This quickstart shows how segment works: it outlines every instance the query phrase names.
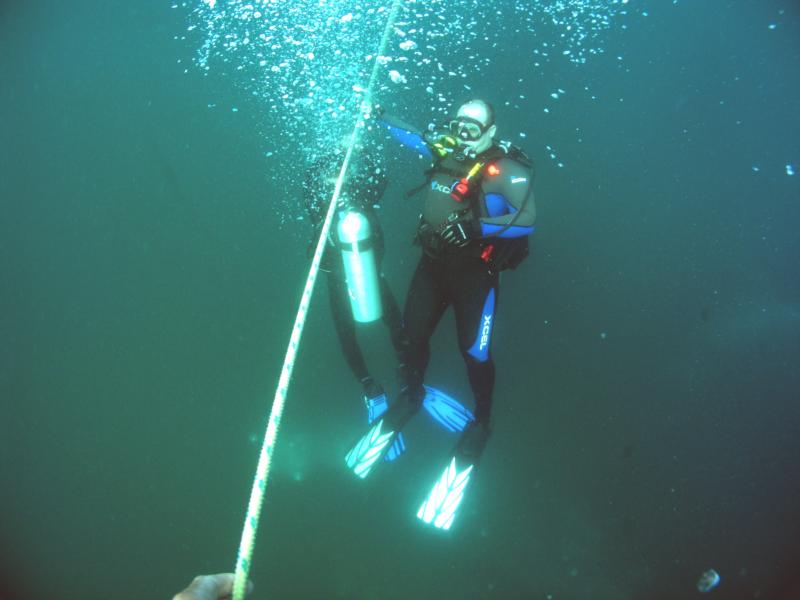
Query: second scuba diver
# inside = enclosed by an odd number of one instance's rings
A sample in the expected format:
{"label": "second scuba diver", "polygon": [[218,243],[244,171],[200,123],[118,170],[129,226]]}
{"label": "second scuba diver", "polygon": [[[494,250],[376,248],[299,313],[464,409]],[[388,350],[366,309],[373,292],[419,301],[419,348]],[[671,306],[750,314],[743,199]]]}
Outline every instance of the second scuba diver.
{"label": "second scuba diver", "polygon": [[[374,306],[362,308],[363,319],[381,318],[390,333],[392,344],[399,359],[408,345],[398,304],[380,269],[384,254],[384,236],[376,212],[387,185],[386,173],[375,156],[361,153],[351,162],[347,178],[343,186],[320,268],[327,273],[330,309],[338,339],[347,364],[363,387],[363,398],[370,423],[388,408],[384,387],[371,376],[356,337],[356,318],[352,309],[346,274],[346,264],[340,256],[343,244],[338,235],[346,214],[351,214],[347,225],[360,226],[367,234],[361,249],[368,245],[372,254],[369,258],[376,271],[377,289],[369,291],[375,298]],[[343,152],[317,160],[307,173],[304,183],[305,205],[315,232],[313,244],[321,227],[336,177],[343,159]],[[387,456],[391,461],[402,453],[404,446],[403,436],[399,436]]]}
{"label": "second scuba diver", "polygon": [[381,118],[391,134],[405,145],[433,159],[425,182],[409,194],[423,193],[423,208],[416,240],[423,250],[408,293],[403,317],[410,345],[401,362],[401,376],[404,386],[400,396],[349,452],[345,461],[358,476],[365,477],[395,441],[404,425],[418,412],[425,396],[423,382],[430,356],[429,341],[448,305],[454,308],[459,349],[464,359],[475,402],[475,418],[463,431],[439,478],[417,512],[418,519],[439,529],[449,529],[489,437],[495,369],[490,350],[499,291],[499,272],[518,266],[528,253],[528,236],[532,233],[535,216],[532,161],[519,149],[509,143],[496,141],[495,111],[489,103],[476,99],[462,104],[444,127],[423,133],[393,119]]}

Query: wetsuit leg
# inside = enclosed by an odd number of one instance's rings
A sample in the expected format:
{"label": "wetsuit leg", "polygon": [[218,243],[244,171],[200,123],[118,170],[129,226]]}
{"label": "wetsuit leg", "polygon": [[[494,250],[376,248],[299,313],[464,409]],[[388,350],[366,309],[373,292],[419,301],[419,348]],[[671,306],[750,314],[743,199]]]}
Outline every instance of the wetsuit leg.
{"label": "wetsuit leg", "polygon": [[381,275],[379,280],[383,314],[382,321],[389,330],[392,343],[399,361],[402,362],[408,351],[409,340],[404,327],[403,318],[396,300],[390,288],[386,279]]}
{"label": "wetsuit leg", "polygon": [[408,350],[402,362],[405,363],[405,373],[401,364],[401,378],[406,380],[402,383],[416,394],[423,394],[422,385],[430,356],[430,339],[449,302],[444,279],[444,267],[442,262],[423,254],[419,262],[411,283],[407,297],[404,312],[404,321],[406,333],[408,337]]}
{"label": "wetsuit leg", "polygon": [[389,330],[392,343],[399,362],[403,362],[405,356],[408,351],[408,339],[404,329],[403,318],[396,299],[390,288],[387,280],[382,272],[382,264],[385,252],[383,234],[376,216],[372,221],[375,243],[375,249],[377,265],[379,273],[379,285],[382,307],[382,321]]}
{"label": "wetsuit leg", "polygon": [[397,358],[402,364],[404,355],[408,352],[408,340],[403,323],[403,316],[387,280],[383,275],[383,258],[386,253],[386,248],[383,238],[383,230],[377,215],[374,210],[366,212],[372,228],[373,242],[375,246],[375,257],[378,267],[378,283],[380,287],[381,303],[383,310],[383,323],[388,329]]}
{"label": "wetsuit leg", "polygon": [[353,318],[350,306],[346,282],[343,273],[335,271],[327,274],[330,306],[335,328],[345,359],[356,378],[360,381],[369,376],[363,355],[356,339],[355,322]]}
{"label": "wetsuit leg", "polygon": [[466,257],[461,259],[448,270],[450,278],[449,283],[454,294],[453,302],[460,350],[465,361],[469,380],[475,399],[476,406],[475,415],[477,421],[488,423],[490,418],[495,377],[495,367],[491,353],[492,332],[496,313],[499,289],[499,275],[489,270],[484,262],[476,258]]}

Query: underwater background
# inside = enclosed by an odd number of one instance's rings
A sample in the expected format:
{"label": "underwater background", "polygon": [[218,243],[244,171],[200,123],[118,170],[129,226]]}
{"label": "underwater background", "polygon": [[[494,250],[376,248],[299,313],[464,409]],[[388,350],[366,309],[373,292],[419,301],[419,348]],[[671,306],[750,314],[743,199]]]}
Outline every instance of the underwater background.
{"label": "underwater background", "polygon": [[[414,514],[455,440],[421,415],[406,428],[407,454],[362,482],[345,470],[342,456],[365,425],[360,386],[347,368],[334,335],[323,281],[315,292],[286,407],[254,555],[252,598],[399,599],[675,600],[702,597],[696,586],[702,572],[714,568],[722,577],[712,599],[800,599],[800,179],[800,8],[794,0],[461,1],[410,3],[395,36],[415,40],[387,66],[375,96],[387,111],[423,127],[469,96],[484,96],[498,108],[498,135],[520,145],[536,160],[537,227],[529,260],[503,277],[493,350],[497,371],[491,440],[453,529],[445,535],[419,527]],[[300,185],[310,162],[353,126],[358,85],[382,31],[381,3],[263,2],[272,19],[259,24],[243,2],[109,1],[0,3],[0,599],[169,598],[198,574],[232,570],[263,431],[306,273],[310,226],[304,218]],[[422,181],[423,162],[386,142],[390,184],[380,212],[387,243],[384,272],[402,303],[420,251],[411,245],[420,202],[402,193]],[[427,381],[470,403],[469,389],[450,314],[437,329]],[[360,332],[372,372],[395,393],[395,365],[386,331],[379,323]],[[242,39],[271,26],[279,48]],[[294,44],[313,67],[292,62]],[[308,96],[312,76],[325,93]]]}

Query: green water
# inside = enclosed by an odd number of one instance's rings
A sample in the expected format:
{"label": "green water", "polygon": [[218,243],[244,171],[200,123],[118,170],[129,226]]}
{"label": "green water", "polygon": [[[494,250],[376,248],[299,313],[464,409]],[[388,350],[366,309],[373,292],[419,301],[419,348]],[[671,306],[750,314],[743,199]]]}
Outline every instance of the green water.
{"label": "green water", "polygon": [[[605,51],[581,67],[549,68],[518,82],[526,65],[501,43],[494,66],[472,88],[497,103],[499,136],[513,137],[536,159],[538,221],[531,260],[504,277],[493,350],[498,370],[492,438],[454,531],[443,537],[418,527],[414,514],[454,441],[421,417],[408,428],[406,457],[361,483],[343,468],[343,455],[364,424],[359,392],[335,341],[323,286],[314,299],[284,419],[252,568],[256,598],[652,600],[694,599],[699,574],[714,567],[723,579],[710,598],[795,599],[800,553],[800,406],[799,180],[785,169],[800,164],[800,12],[792,1],[631,2],[629,28],[609,31]],[[297,203],[304,167],[294,140],[283,145],[278,120],[227,75],[203,74],[190,63],[196,48],[178,37],[186,30],[186,12],[164,3],[101,2],[0,4],[0,599],[163,599],[183,588],[195,574],[232,570],[261,437],[307,266],[308,224],[286,209]],[[417,163],[389,144],[390,184],[381,214],[387,239],[385,270],[398,298],[404,298],[419,251],[410,244],[420,208],[401,193],[421,180]],[[450,315],[437,330],[428,381],[468,400],[468,387]],[[391,391],[395,389],[389,340],[379,325],[362,332],[372,369]],[[423,92],[412,87],[388,101],[403,117],[420,117]],[[503,103],[522,94],[532,99],[519,110]],[[548,95],[558,87],[569,92],[555,104]]]}

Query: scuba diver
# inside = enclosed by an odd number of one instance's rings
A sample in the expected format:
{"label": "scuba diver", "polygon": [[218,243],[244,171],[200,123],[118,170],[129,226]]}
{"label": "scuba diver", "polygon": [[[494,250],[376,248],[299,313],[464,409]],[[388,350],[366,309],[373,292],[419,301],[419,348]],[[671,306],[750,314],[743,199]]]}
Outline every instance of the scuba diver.
{"label": "scuba diver", "polygon": [[534,229],[533,163],[520,149],[506,142],[496,141],[495,111],[488,102],[476,98],[461,105],[443,128],[430,127],[424,133],[394,119],[379,116],[391,134],[404,145],[433,159],[424,182],[407,195],[423,194],[423,208],[415,241],[423,250],[408,293],[403,317],[409,342],[400,369],[404,385],[400,396],[355,445],[345,458],[348,465],[358,476],[365,477],[396,439],[405,424],[417,413],[425,395],[423,381],[430,357],[429,340],[448,306],[453,305],[459,348],[465,362],[475,404],[474,418],[464,429],[444,469],[416,515],[424,522],[440,529],[450,529],[472,473],[480,459],[489,437],[495,369],[491,354],[492,333],[498,300],[500,271],[516,268],[528,255],[528,237]]}
{"label": "scuba diver", "polygon": [[[320,268],[327,273],[330,307],[335,329],[345,360],[362,387],[368,422],[371,423],[388,409],[387,396],[382,385],[370,374],[356,336],[356,322],[366,323],[381,319],[388,330],[398,361],[402,364],[409,350],[409,343],[398,304],[381,269],[385,251],[384,238],[377,213],[380,202],[388,183],[385,170],[377,157],[361,152],[354,155],[342,188]],[[343,151],[315,161],[304,180],[305,206],[315,232],[309,244],[309,253],[313,253],[316,242],[341,163]],[[439,424],[451,431],[461,431],[472,418],[470,411],[443,392],[425,385],[425,408]],[[398,434],[386,454],[386,460],[394,460],[405,451],[405,439]]]}
{"label": "scuba diver", "polygon": [[[389,331],[394,349],[399,359],[408,345],[404,331],[402,317],[396,299],[380,269],[384,254],[384,238],[377,214],[377,209],[388,183],[385,171],[374,156],[361,154],[351,162],[346,180],[340,193],[339,202],[320,267],[327,275],[329,302],[335,329],[345,360],[363,389],[363,398],[370,423],[388,408],[384,387],[371,376],[356,338],[356,317],[361,321],[370,321],[380,317]],[[352,310],[346,275],[347,263],[339,256],[343,248],[338,236],[345,214],[357,215],[350,219],[363,218],[362,230],[367,233],[368,259],[373,266],[376,285],[368,292],[373,298],[372,306],[362,309],[358,315]],[[321,158],[314,163],[307,173],[304,181],[305,207],[315,232],[309,244],[309,253],[313,253],[316,241],[344,155],[340,150],[330,156]],[[403,438],[399,436],[388,458],[393,459],[400,455],[404,448]]]}

